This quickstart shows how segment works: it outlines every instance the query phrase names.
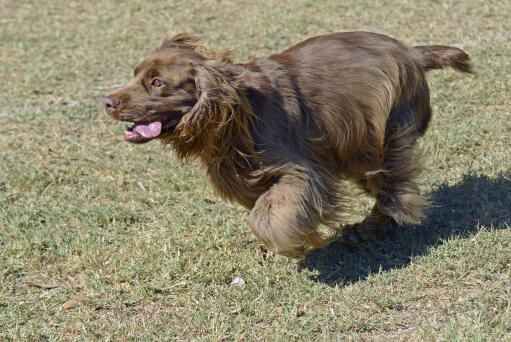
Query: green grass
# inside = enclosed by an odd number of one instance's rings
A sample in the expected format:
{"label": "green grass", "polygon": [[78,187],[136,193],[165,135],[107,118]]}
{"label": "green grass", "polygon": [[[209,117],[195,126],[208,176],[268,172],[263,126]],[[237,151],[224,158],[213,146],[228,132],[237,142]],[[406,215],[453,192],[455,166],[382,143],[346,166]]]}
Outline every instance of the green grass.
{"label": "green grass", "polygon": [[[0,0],[0,206],[0,341],[88,341],[219,340],[313,341],[360,340],[473,341],[511,340],[511,1],[424,1],[399,0],[252,1],[91,1],[73,2]],[[215,198],[198,165],[181,163],[169,149],[156,142],[137,147],[122,141],[122,124],[112,122],[101,107],[100,99],[111,87],[129,80],[135,63],[156,47],[163,37],[182,32],[202,35],[208,48],[233,50],[238,62],[277,52],[305,38],[322,33],[360,29],[389,34],[410,44],[449,44],[463,47],[472,57],[479,76],[473,77],[449,71],[432,71],[429,78],[435,114],[430,129],[420,145],[426,156],[426,169],[421,180],[421,191],[430,194],[436,204],[423,226],[398,229],[373,244],[354,248],[336,242],[301,261],[263,255],[247,224],[247,211]],[[228,286],[237,275],[247,281],[243,287]]]}

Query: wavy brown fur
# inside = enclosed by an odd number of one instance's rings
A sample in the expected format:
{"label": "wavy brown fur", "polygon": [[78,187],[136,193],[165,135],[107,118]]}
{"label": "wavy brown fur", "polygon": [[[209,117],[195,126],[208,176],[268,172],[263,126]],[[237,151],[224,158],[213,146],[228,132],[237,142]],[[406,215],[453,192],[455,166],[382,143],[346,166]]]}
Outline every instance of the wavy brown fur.
{"label": "wavy brown fur", "polygon": [[459,71],[470,73],[474,74],[470,62],[470,58],[468,54],[462,50],[456,47],[440,45],[430,45],[426,46],[419,46],[413,47],[422,53],[424,57],[426,70],[447,68],[445,67],[451,67]]}
{"label": "wavy brown fur", "polygon": [[174,36],[170,39],[164,39],[160,45],[160,49],[175,48],[181,48],[193,50],[199,53],[205,57],[209,59],[216,59],[223,60],[228,62],[232,62],[232,51],[225,51],[217,52],[210,50],[199,44],[200,38],[186,33],[181,33]]}
{"label": "wavy brown fur", "polygon": [[[342,217],[343,202],[348,200],[341,186],[341,179],[353,180],[377,201],[370,215],[362,223],[344,227],[343,236],[347,241],[355,243],[376,237],[390,218],[399,224],[417,224],[423,216],[429,201],[420,195],[415,180],[421,169],[420,159],[415,150],[415,141],[426,132],[431,116],[428,87],[425,77],[425,70],[450,66],[462,71],[471,72],[467,54],[457,48],[432,46],[412,48],[386,36],[363,32],[334,33],[309,39],[279,54],[257,59],[247,64],[233,64],[228,54],[212,52],[199,45],[196,38],[183,33],[163,42],[162,46],[137,66],[134,81],[109,97],[108,103],[118,104],[108,112],[116,119],[141,123],[179,121],[178,125],[160,134],[162,141],[171,145],[182,159],[199,158],[203,163],[216,192],[224,198],[238,202],[250,210],[249,225],[254,234],[272,251],[291,257],[301,257],[310,249],[319,247],[329,242],[317,229],[321,224],[335,228]],[[164,86],[154,89],[150,83],[154,77],[161,79]]]}

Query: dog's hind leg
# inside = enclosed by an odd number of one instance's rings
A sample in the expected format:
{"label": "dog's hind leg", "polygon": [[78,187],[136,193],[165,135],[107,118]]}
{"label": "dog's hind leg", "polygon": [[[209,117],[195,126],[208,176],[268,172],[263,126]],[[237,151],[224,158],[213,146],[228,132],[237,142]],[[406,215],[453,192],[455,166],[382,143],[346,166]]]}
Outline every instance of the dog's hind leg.
{"label": "dog's hind leg", "polygon": [[386,223],[391,219],[399,225],[418,224],[423,216],[425,209],[429,206],[429,201],[419,193],[419,189],[415,180],[422,169],[422,164],[414,149],[415,141],[418,134],[414,127],[396,128],[390,133],[386,143],[384,155],[383,167],[380,172],[371,173],[368,178],[359,183],[364,184],[365,189],[376,197],[376,203],[369,216],[364,221],[343,228],[342,237],[346,242],[357,243],[375,239],[383,230]]}
{"label": "dog's hind leg", "polygon": [[308,250],[323,246],[329,242],[317,229],[320,224],[329,224],[335,222],[340,205],[337,179],[331,175],[299,166],[293,166],[285,168],[285,173],[264,193],[257,200],[249,215],[249,226],[261,242],[263,242],[270,251],[289,257],[296,258],[304,257]]}

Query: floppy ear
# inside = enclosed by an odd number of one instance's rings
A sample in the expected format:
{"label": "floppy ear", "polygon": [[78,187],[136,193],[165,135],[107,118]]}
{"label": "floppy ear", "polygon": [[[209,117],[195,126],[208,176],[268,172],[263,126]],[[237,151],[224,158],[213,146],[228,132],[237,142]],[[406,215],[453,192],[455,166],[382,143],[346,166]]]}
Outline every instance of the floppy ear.
{"label": "floppy ear", "polygon": [[209,121],[213,120],[219,123],[226,123],[235,112],[238,106],[242,105],[246,100],[244,93],[245,89],[239,79],[242,71],[233,64],[220,60],[208,60],[194,65],[194,75],[197,92],[199,93],[199,99],[192,110],[199,115],[194,115],[189,118],[193,120],[205,120]]}
{"label": "floppy ear", "polygon": [[267,94],[271,93],[271,84],[261,73],[251,71],[239,65],[223,60],[208,60],[194,66],[195,78],[196,85],[199,92],[208,98],[208,101],[224,102],[228,99],[233,99],[233,101],[226,101],[230,103],[236,103],[235,99],[240,97],[245,98],[246,91],[250,90]]}
{"label": "floppy ear", "polygon": [[[244,136],[247,141],[241,142],[243,152],[252,149],[249,127],[254,118],[254,114],[245,94],[245,88],[242,81],[244,68],[222,60],[207,60],[193,65],[195,82],[198,94],[198,100],[188,115],[184,116],[181,122],[182,128],[180,133],[190,141],[194,141],[205,148],[216,150],[215,155],[230,145],[224,141]],[[220,138],[225,143],[210,144]]]}
{"label": "floppy ear", "polygon": [[243,71],[241,68],[223,60],[208,60],[201,63],[194,65],[196,86],[202,97],[207,98],[208,102],[222,103],[221,102],[235,103],[238,98],[244,91],[240,78]]}
{"label": "floppy ear", "polygon": [[255,96],[267,96],[267,94],[271,94],[272,86],[265,76],[258,72],[251,71],[239,65],[223,60],[207,60],[193,65],[195,83],[199,98],[194,108],[198,112],[205,112],[214,113],[218,122],[225,122],[230,120],[230,116],[242,113],[251,119],[255,117],[252,106],[247,96],[251,94]]}
{"label": "floppy ear", "polygon": [[201,155],[213,164],[227,159],[239,167],[250,165],[249,156],[254,156],[255,150],[253,136],[254,122],[258,119],[247,97],[247,89],[246,76],[252,73],[243,67],[223,60],[205,60],[192,64],[192,76],[195,82],[198,97],[197,101],[189,113],[183,116],[179,124],[179,138],[176,143],[181,147],[177,149],[182,156]]}

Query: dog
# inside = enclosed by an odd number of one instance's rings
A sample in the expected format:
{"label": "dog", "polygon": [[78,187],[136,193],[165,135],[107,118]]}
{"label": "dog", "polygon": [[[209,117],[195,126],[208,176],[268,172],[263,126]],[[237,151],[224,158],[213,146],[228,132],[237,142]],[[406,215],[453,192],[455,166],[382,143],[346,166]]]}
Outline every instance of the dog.
{"label": "dog", "polygon": [[462,72],[473,73],[469,56],[463,50],[451,46],[433,45],[410,47],[390,37],[370,32],[343,32],[310,38],[280,53],[243,64],[233,63],[230,52],[214,52],[200,45],[197,38],[184,33],[163,41],[159,47],[136,66],[133,80],[126,86],[102,99],[108,115],[117,120],[134,123],[123,132],[126,141],[139,144],[158,139],[172,147],[181,159],[200,159],[216,192],[224,199],[237,202],[249,210],[249,227],[258,238],[270,251],[292,258],[302,258],[311,250],[331,242],[317,229],[321,225],[336,229],[349,198],[340,180],[351,180],[375,199],[375,204],[369,215],[360,223],[344,226],[340,234],[345,241],[355,244],[378,237],[387,223],[392,220],[399,225],[418,224],[424,216],[429,201],[419,193],[416,179],[421,169],[420,159],[415,149],[416,140],[426,132],[432,113],[425,71],[450,67]]}

